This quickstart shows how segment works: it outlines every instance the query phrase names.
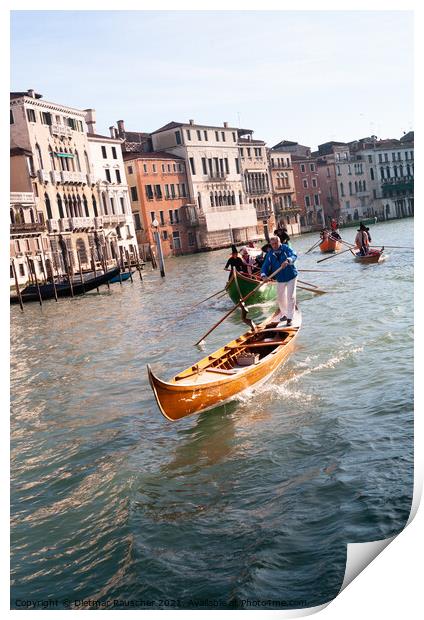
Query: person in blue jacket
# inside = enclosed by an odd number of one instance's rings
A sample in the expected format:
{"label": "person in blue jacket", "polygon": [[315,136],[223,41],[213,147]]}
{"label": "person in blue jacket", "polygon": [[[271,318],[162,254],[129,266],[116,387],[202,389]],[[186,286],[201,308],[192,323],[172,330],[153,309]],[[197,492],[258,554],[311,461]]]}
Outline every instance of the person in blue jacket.
{"label": "person in blue jacket", "polygon": [[280,267],[283,266],[282,270],[276,274],[275,278],[277,281],[277,297],[281,316],[280,321],[287,321],[287,326],[291,326],[296,304],[296,293],[297,271],[294,264],[297,258],[296,252],[286,244],[281,244],[280,240],[276,235],[270,239],[271,249],[267,254],[261,269],[261,277],[265,279]]}

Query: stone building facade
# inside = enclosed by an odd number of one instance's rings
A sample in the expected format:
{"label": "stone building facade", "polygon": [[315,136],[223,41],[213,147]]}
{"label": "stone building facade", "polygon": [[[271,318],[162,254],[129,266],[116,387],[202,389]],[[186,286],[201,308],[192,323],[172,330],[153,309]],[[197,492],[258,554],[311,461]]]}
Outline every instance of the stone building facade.
{"label": "stone building facade", "polygon": [[127,177],[130,189],[131,201],[136,230],[137,240],[140,252],[143,258],[150,258],[155,249],[154,222],[157,222],[157,227],[161,237],[162,249],[165,257],[169,256],[195,252],[197,248],[196,238],[197,222],[195,205],[190,204],[185,160],[178,156],[165,152],[126,152],[124,156]]}
{"label": "stone building facade", "polygon": [[272,184],[267,155],[266,145],[264,141],[252,139],[253,131],[245,129],[238,129],[239,158],[240,158],[244,189],[248,202],[254,206],[258,222],[258,231],[261,236],[269,239],[269,231],[272,233],[275,227],[275,218],[273,204]]}
{"label": "stone building facade", "polygon": [[297,200],[297,204],[300,210],[300,226],[301,232],[307,232],[320,229],[325,225],[325,221],[321,199],[321,191],[316,161],[308,157],[292,155],[292,161],[294,176],[294,181]]}
{"label": "stone building facade", "polygon": [[233,243],[240,244],[260,237],[257,226],[257,218],[254,206],[249,203],[244,189],[239,152],[237,128],[229,127],[227,122],[221,127],[196,124],[192,120],[187,123],[171,122],[150,134],[154,151],[164,151],[177,155],[184,160],[187,172],[190,197],[190,201],[195,207],[195,215],[198,225],[196,231],[196,242],[198,249],[205,250],[229,246]]}
{"label": "stone building facade", "polygon": [[300,233],[300,221],[299,214],[300,210],[297,203],[292,156],[290,152],[283,150],[279,150],[274,147],[268,151],[269,168],[272,182],[273,200],[275,219],[278,224],[287,227],[289,234],[293,235]]}
{"label": "stone building facade", "polygon": [[[30,223],[37,224],[40,235],[43,239],[40,254],[34,256],[39,272],[65,271],[67,260],[71,269],[78,269],[80,262],[83,269],[90,269],[93,257],[99,269],[104,257],[110,265],[115,262],[113,242],[109,233],[116,229],[116,224],[110,220],[103,221],[100,206],[100,198],[96,175],[91,158],[86,119],[92,122],[92,110],[80,110],[64,105],[46,101],[33,90],[23,92],[13,92],[10,96],[10,117],[11,149],[21,149],[22,156],[11,157],[12,179],[11,225],[12,235],[19,235],[19,225]],[[26,187],[31,187],[34,199],[33,206],[19,205],[13,195],[22,191],[17,187],[18,169],[22,168],[23,156],[27,165]],[[23,272],[20,282],[26,282],[29,276],[29,269],[26,265],[29,250],[19,260]],[[129,237],[124,244],[130,255],[135,258],[136,246]],[[59,250],[59,239],[65,240],[68,250],[67,255]],[[22,215],[22,208],[25,221],[21,223]],[[31,212],[36,221],[31,222]],[[14,217],[18,211],[20,218]]]}

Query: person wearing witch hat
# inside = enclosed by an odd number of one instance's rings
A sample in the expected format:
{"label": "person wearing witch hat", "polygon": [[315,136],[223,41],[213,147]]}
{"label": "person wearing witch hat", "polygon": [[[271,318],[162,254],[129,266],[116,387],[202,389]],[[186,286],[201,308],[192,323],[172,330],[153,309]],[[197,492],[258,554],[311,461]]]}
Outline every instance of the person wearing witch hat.
{"label": "person wearing witch hat", "polygon": [[362,256],[368,255],[369,251],[370,238],[368,233],[369,229],[360,221],[360,226],[358,230],[357,229],[357,234],[355,238],[355,245],[359,250],[359,254]]}

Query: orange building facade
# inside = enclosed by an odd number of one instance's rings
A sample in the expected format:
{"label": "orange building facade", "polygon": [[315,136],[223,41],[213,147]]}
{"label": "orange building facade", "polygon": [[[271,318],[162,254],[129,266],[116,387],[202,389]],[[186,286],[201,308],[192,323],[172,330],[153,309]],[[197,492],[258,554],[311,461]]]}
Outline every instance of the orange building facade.
{"label": "orange building facade", "polygon": [[190,203],[188,183],[184,159],[180,157],[164,152],[148,152],[144,153],[125,153],[124,157],[126,174],[139,249],[144,258],[149,258],[153,252],[157,255],[154,235],[155,229],[154,222],[158,223],[158,230],[160,234],[163,253],[165,257],[195,252],[198,248],[196,237],[196,232],[198,225],[195,206]]}

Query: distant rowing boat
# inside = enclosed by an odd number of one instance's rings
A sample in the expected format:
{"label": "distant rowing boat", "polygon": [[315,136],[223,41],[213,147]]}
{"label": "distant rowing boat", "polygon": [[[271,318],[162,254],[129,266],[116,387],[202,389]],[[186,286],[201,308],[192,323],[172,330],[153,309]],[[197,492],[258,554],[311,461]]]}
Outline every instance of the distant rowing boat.
{"label": "distant rowing boat", "polygon": [[294,344],[301,327],[301,313],[297,309],[291,327],[286,327],[278,321],[279,312],[257,326],[257,332],[252,329],[178,374],[167,382],[160,379],[155,375],[149,364],[147,367],[149,380],[161,413],[169,420],[174,421],[190,415],[209,410],[230,400],[235,396],[245,390],[266,381],[286,360],[294,348]]}
{"label": "distant rowing boat", "polygon": [[382,257],[384,249],[382,246],[381,250],[370,250],[368,254],[362,255],[351,250],[355,261],[364,264],[369,264],[381,262],[385,257]]}
{"label": "distant rowing boat", "polygon": [[[234,304],[236,304],[240,301],[241,297],[244,297],[253,291],[257,287],[261,280],[253,276],[237,272],[235,277],[233,272],[226,286],[226,290]],[[264,282],[262,287],[257,292],[250,296],[246,304],[247,305],[262,303],[276,299],[276,288],[275,281]]]}
{"label": "distant rowing boat", "polygon": [[[82,283],[80,279],[77,281],[72,281],[72,288],[69,281],[55,284],[56,292],[58,297],[68,297],[74,295],[80,295],[110,281],[111,279],[119,274],[119,268],[117,267],[95,277],[90,275]],[[23,303],[28,302],[34,302],[39,301],[38,289],[36,285],[31,285],[24,288],[21,293]],[[54,286],[51,282],[47,284],[40,284],[39,287],[42,300],[55,299],[55,293]],[[19,303],[19,295],[10,295],[10,303],[15,304]]]}
{"label": "distant rowing boat", "polygon": [[340,242],[336,239],[330,238],[332,237],[328,237],[324,239],[323,240],[319,246],[321,252],[325,253],[336,252],[340,250],[342,246]]}

